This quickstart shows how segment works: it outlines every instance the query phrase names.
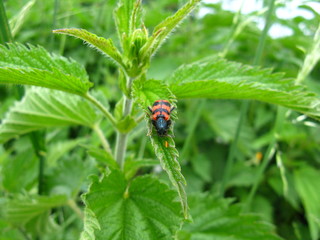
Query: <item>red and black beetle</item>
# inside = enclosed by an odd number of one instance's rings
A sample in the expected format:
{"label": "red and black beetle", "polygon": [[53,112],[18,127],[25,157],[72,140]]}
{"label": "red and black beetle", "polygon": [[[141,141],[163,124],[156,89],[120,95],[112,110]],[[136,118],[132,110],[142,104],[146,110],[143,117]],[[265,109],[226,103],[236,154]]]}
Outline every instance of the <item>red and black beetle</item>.
{"label": "red and black beetle", "polygon": [[151,119],[152,123],[156,129],[157,133],[160,137],[166,136],[169,128],[171,124],[170,115],[170,114],[175,108],[176,107],[171,107],[171,104],[166,100],[158,100],[156,101],[155,101],[152,107],[148,107],[152,115],[151,114]]}

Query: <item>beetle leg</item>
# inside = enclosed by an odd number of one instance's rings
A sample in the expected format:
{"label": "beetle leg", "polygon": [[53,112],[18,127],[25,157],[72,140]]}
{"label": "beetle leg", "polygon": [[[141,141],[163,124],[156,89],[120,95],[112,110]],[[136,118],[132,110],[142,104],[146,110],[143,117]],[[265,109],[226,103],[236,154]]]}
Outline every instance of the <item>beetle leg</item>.
{"label": "beetle leg", "polygon": [[151,136],[152,134],[152,129],[154,125],[155,127],[156,121],[155,120],[151,120],[150,122],[149,120],[149,129],[147,135],[147,136]]}
{"label": "beetle leg", "polygon": [[148,105],[148,109],[152,114],[152,108],[149,106]]}
{"label": "beetle leg", "polygon": [[172,107],[170,110],[170,112],[171,112],[176,109],[176,107]]}

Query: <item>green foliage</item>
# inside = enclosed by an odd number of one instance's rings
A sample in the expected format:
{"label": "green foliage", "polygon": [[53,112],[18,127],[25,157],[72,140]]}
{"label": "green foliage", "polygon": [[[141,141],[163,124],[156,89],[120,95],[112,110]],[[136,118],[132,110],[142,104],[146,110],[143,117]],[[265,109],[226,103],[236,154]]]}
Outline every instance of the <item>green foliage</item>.
{"label": "green foliage", "polygon": [[7,191],[11,193],[17,193],[21,192],[25,189],[31,189],[31,187],[37,177],[37,165],[38,161],[33,152],[27,151],[22,151],[21,153],[17,154],[17,156],[13,158],[6,158],[2,165],[1,174],[1,184],[3,188]]}
{"label": "green foliage", "polygon": [[2,26],[0,30],[0,42],[2,43],[11,42],[12,40],[12,35],[10,29],[10,28],[6,14],[5,8],[4,6],[4,2],[1,0],[0,3],[0,25]]}
{"label": "green foliage", "polygon": [[271,70],[265,69],[260,69],[249,66],[243,66],[237,63],[229,62],[218,58],[214,59],[202,60],[198,62],[180,67],[167,80],[171,91],[178,99],[191,98],[231,99],[251,99],[284,106],[300,112],[316,119],[320,119],[319,99],[312,93],[307,91],[302,86],[296,86],[292,80],[288,79],[283,79],[283,74],[276,73],[272,75]]}
{"label": "green foliage", "polygon": [[120,53],[114,45],[112,39],[107,39],[100,37],[97,36],[83,29],[77,29],[71,28],[69,29],[61,29],[53,30],[53,33],[64,34],[72,36],[83,40],[91,46],[95,48],[112,59],[122,67],[124,67],[124,63],[122,61],[122,57]]}
{"label": "green foliage", "polygon": [[97,115],[94,108],[86,101],[78,97],[64,93],[50,90],[35,88],[31,88],[22,100],[16,103],[10,110],[3,121],[0,126],[0,142],[4,142],[14,137],[33,131],[49,127],[76,125],[82,125],[91,127],[97,122]]}
{"label": "green foliage", "polygon": [[177,26],[180,23],[185,19],[196,6],[200,1],[201,0],[191,0],[181,8],[173,15],[167,18],[155,27],[151,37],[148,40],[145,46],[141,49],[143,57],[145,55],[149,55],[149,56],[153,55],[168,36]]}
{"label": "green foliage", "polygon": [[[88,192],[84,197],[85,206],[93,212],[86,218],[85,226],[91,225],[90,231],[95,228],[95,238],[83,238],[86,239],[111,239],[115,240],[120,239],[158,239],[170,239],[175,233],[182,221],[179,203],[175,201],[177,194],[155,178],[147,175],[138,177],[129,182],[127,181],[122,173],[118,171],[112,171],[109,175],[104,177],[101,181],[96,177],[92,178],[92,183]],[[100,226],[100,231],[98,228],[98,223]],[[98,221],[95,220],[94,216]]]}
{"label": "green foliage", "polygon": [[4,205],[4,215],[6,220],[10,223],[14,225],[22,226],[26,224],[30,221],[38,217],[47,212],[52,208],[64,205],[66,202],[65,196],[58,195],[56,196],[47,196],[27,197],[17,196],[16,198],[6,202]]}
{"label": "green foliage", "polygon": [[189,197],[190,212],[193,217],[193,222],[186,223],[178,233],[178,240],[201,240],[218,239],[225,240],[223,239],[242,240],[260,239],[271,240],[281,240],[282,238],[278,237],[274,232],[274,227],[268,223],[264,222],[258,215],[246,214],[241,213],[241,207],[236,205],[230,206],[231,201],[227,199],[218,199],[214,197],[202,194],[203,195],[194,195]]}
{"label": "green foliage", "polygon": [[74,61],[69,60],[63,57],[49,54],[44,48],[30,45],[26,46],[21,44],[16,43],[14,44],[9,44],[6,46],[0,46],[0,83],[5,84],[17,84],[38,86],[55,89],[80,95],[85,95],[88,90],[92,85],[83,67]]}
{"label": "green foliage", "polygon": [[94,232],[96,230],[101,230],[99,223],[94,214],[89,208],[87,208],[85,209],[84,222],[84,229],[82,233],[81,234],[80,240],[96,240]]}
{"label": "green foliage", "polygon": [[320,198],[320,194],[318,182],[320,171],[308,166],[305,166],[295,171],[294,179],[296,188],[299,195],[301,199],[307,215],[306,215],[310,229],[311,239],[314,240],[319,239],[320,227],[320,204],[319,206]]}
{"label": "green foliage", "polygon": [[[188,212],[187,197],[183,186],[187,184],[181,172],[181,168],[177,158],[179,154],[175,147],[174,142],[170,134],[174,134],[171,129],[168,133],[168,136],[163,137],[159,137],[154,129],[149,125],[149,132],[152,144],[154,148],[155,153],[160,161],[162,167],[167,173],[172,184],[177,188],[182,206],[185,218],[189,217],[188,216]],[[136,82],[134,89],[134,96],[146,112],[147,106],[151,106],[155,101],[161,99],[165,99],[169,100],[174,105],[174,97],[165,85],[159,81],[153,80],[148,80],[146,81]],[[173,114],[173,120],[175,119]]]}
{"label": "green foliage", "polygon": [[[140,17],[139,15],[141,10],[140,8],[141,0],[131,0],[127,1],[121,0],[118,3],[118,7],[114,10],[115,21],[117,28],[119,37],[122,41],[122,45],[127,44],[125,43],[124,42],[125,38],[131,36],[131,35],[138,25],[138,21]],[[125,46],[122,47],[125,48]]]}
{"label": "green foliage", "polygon": [[[261,17],[268,7],[248,14],[241,13],[246,9],[246,2],[237,13],[225,10],[222,2],[211,4],[202,2],[198,13],[185,20],[196,7],[200,0],[174,0],[152,1],[129,0],[89,1],[69,0],[63,3],[46,1],[36,4],[32,1],[5,1],[8,17],[11,21],[15,40],[28,45],[18,43],[0,46],[0,84],[34,85],[52,89],[0,86],[0,142],[4,143],[0,148],[0,239],[82,240],[101,239],[219,239],[237,240],[262,239],[315,240],[319,238],[319,201],[317,185],[319,162],[319,100],[320,88],[318,82],[319,14],[310,6],[304,5],[300,7],[312,14],[313,18],[278,19],[272,16],[272,8],[268,9],[267,26],[273,21],[292,30],[292,35],[287,37],[268,37],[267,31],[261,32],[255,20]],[[166,99],[176,108],[171,114],[172,124],[166,137],[159,137],[151,123],[149,108],[158,99]],[[66,34],[78,38],[103,54],[81,46],[81,41],[66,41]],[[247,101],[248,111],[239,108],[240,103],[228,99],[251,99],[259,101]],[[257,45],[262,57],[259,61],[264,68],[248,66],[258,58]],[[0,22],[7,24],[6,16],[0,10]],[[88,92],[91,85],[88,75],[98,91]],[[37,44],[60,54],[50,54]],[[221,184],[225,195],[234,199],[222,198]],[[284,106],[295,111],[279,108],[271,104]],[[52,27],[56,33],[65,35],[57,37],[51,32]],[[235,161],[226,161],[233,154]],[[285,2],[275,6],[285,7]],[[72,57],[75,61],[58,55]],[[261,51],[264,43],[267,51]],[[308,88],[297,84],[307,84]]]}

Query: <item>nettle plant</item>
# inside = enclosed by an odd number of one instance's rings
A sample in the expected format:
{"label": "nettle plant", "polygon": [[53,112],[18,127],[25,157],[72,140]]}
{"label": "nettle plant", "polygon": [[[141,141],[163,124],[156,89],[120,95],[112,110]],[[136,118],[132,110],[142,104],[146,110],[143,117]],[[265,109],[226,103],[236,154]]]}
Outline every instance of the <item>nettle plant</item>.
{"label": "nettle plant", "polygon": [[[320,118],[319,99],[290,79],[283,79],[283,74],[273,73],[268,69],[246,66],[217,57],[212,57],[179,67],[174,73],[163,81],[147,78],[146,74],[153,56],[175,28],[196,6],[200,0],[191,0],[174,14],[157,25],[151,35],[143,23],[141,1],[121,0],[114,12],[114,17],[121,48],[119,50],[111,39],[106,39],[82,29],[59,29],[52,32],[59,34],[65,34],[81,39],[113,61],[119,68],[119,87],[123,94],[113,112],[89,90],[93,87],[83,66],[72,60],[49,53],[42,47],[15,43],[0,46],[0,84],[33,85],[26,89],[24,97],[10,108],[0,127],[0,139],[2,143],[21,135],[51,127],[81,125],[92,129],[99,138],[102,149],[88,147],[88,152],[107,168],[100,169],[100,176],[91,176],[89,189],[82,197],[84,204],[84,227],[80,239],[138,239],[226,239],[230,235],[235,239],[282,239],[275,234],[272,226],[264,222],[257,216],[243,213],[239,206],[231,205],[231,200],[215,197],[209,194],[193,195],[187,200],[185,189],[186,182],[181,172],[171,126],[167,136],[158,136],[151,124],[148,109],[158,99],[168,100],[176,108],[178,100],[199,98],[214,99],[251,99],[284,106],[316,119]],[[16,198],[5,201],[4,214],[8,222],[19,228],[26,228],[30,222],[41,222],[54,208],[66,205],[83,215],[72,199],[77,197],[79,190],[68,194],[41,194],[35,195],[31,193],[26,199]],[[159,161],[154,161],[126,158],[128,136],[144,118],[147,123],[146,132],[150,131],[150,138],[155,154],[166,172],[174,188],[162,182],[154,175],[137,173],[143,167],[156,165]],[[100,125],[102,117],[106,119],[117,134],[114,152],[110,147],[109,143],[101,129]],[[47,156],[42,152],[38,152],[39,158]],[[177,113],[173,112],[172,119],[177,120]]]}

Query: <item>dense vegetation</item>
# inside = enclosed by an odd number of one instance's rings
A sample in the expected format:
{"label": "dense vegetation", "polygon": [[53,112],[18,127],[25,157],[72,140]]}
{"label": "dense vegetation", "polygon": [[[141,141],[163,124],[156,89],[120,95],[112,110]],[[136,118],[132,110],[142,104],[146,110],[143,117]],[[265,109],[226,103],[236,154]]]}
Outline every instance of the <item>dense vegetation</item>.
{"label": "dense vegetation", "polygon": [[[0,1],[0,143],[0,240],[25,240],[30,239],[53,240],[134,239],[223,240],[278,240],[320,240],[320,161],[319,136],[320,102],[319,98],[320,14],[309,5],[299,5],[313,17],[298,16],[290,19],[283,19],[275,13],[286,6],[287,2],[263,1],[262,9],[243,15],[246,3],[236,12],[224,10],[221,3],[205,3],[198,0],[183,1],[179,0],[144,1],[126,0],[86,0],[48,1],[24,0]],[[177,109],[172,113],[173,125],[166,137],[159,137],[150,123],[148,107],[159,98],[169,100]],[[272,39],[268,33],[271,26],[279,24],[291,30],[292,34]],[[262,30],[257,25],[257,20],[264,22]]]}

